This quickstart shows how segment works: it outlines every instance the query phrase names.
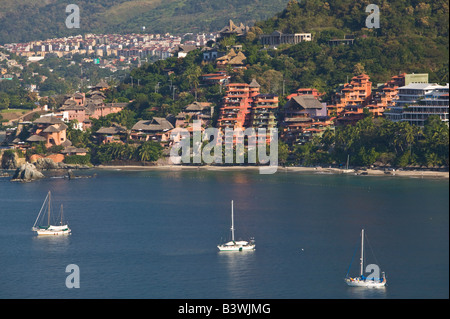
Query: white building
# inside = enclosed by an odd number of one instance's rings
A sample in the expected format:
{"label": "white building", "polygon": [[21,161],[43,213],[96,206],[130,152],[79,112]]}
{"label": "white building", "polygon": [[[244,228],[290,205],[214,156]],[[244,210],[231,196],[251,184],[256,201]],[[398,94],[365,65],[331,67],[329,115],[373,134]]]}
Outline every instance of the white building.
{"label": "white building", "polygon": [[427,118],[431,115],[438,115],[442,120],[448,124],[449,118],[449,84],[447,83],[445,87],[437,84],[423,83],[412,83],[405,86],[398,88],[397,100],[395,102],[395,106],[390,108],[390,110],[384,113],[386,117],[393,121],[405,121],[419,126],[423,126]]}

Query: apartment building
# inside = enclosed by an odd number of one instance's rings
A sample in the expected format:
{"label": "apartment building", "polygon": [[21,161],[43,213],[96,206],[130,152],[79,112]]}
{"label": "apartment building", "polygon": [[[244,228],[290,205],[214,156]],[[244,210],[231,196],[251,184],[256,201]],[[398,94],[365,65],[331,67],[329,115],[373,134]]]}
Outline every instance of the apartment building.
{"label": "apartment building", "polygon": [[341,114],[344,110],[348,113],[349,112],[362,113],[362,108],[366,106],[370,102],[371,98],[372,90],[372,82],[369,81],[370,77],[366,74],[362,74],[352,78],[350,82],[345,84],[339,88],[337,92],[332,97],[332,103],[327,106],[328,110],[328,115],[333,115],[335,116]]}
{"label": "apartment building", "polygon": [[429,116],[436,115],[440,117],[440,119],[448,124],[449,118],[449,85],[448,83],[444,86],[433,83],[411,83],[398,89],[397,99],[394,106],[390,107],[388,111],[385,112],[386,117],[393,121],[405,121],[420,126],[424,126],[425,122]]}

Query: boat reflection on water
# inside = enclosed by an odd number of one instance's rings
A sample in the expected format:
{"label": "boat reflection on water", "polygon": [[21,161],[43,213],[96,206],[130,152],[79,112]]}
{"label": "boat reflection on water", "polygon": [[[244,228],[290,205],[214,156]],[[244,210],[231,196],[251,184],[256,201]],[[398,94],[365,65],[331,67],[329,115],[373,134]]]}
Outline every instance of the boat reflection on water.
{"label": "boat reflection on water", "polygon": [[33,248],[37,251],[49,253],[63,253],[67,251],[70,245],[71,236],[33,236],[32,238]]}
{"label": "boat reflection on water", "polygon": [[222,266],[221,268],[225,269],[227,278],[226,279],[226,288],[232,296],[236,296],[236,298],[249,298],[255,295],[254,287],[255,283],[258,279],[255,273],[256,269],[256,250],[244,250],[239,253],[235,253],[231,251],[222,251],[217,254],[218,261]]}

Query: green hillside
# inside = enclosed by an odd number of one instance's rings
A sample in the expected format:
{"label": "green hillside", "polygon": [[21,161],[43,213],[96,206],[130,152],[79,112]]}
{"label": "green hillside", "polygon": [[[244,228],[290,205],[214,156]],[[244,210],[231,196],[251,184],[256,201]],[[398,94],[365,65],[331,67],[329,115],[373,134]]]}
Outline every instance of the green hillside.
{"label": "green hillside", "polygon": [[[230,0],[224,1],[202,0],[135,0],[131,1],[121,0],[80,0],[73,2],[58,0],[1,0],[0,5],[0,44],[15,42],[19,42],[88,33],[129,33],[142,31],[142,26],[146,26],[146,32],[155,33],[163,33],[167,32],[176,33],[204,31],[219,31],[230,18],[239,23],[252,24],[256,21],[267,19],[284,8],[289,0]],[[68,3],[76,3],[80,9],[80,29],[67,29],[65,25],[66,16],[65,9]]]}
{"label": "green hillside", "polygon": [[[365,11],[367,4],[376,2],[347,0],[328,1],[318,0],[290,0],[286,9],[271,18],[255,23],[265,34],[277,30],[288,33],[297,32],[312,32],[315,41],[281,49],[276,52],[278,69],[294,82],[294,86],[311,86],[326,90],[345,82],[346,77],[364,70],[371,78],[374,83],[383,83],[399,72],[418,73],[429,73],[431,82],[448,83],[449,45],[448,36],[449,0],[435,0],[424,2],[417,0],[395,1],[377,1],[380,9],[380,29],[366,29],[365,22],[368,15]],[[353,35],[356,42],[350,46],[331,47],[327,41],[333,38],[344,38],[345,35]],[[291,63],[289,69],[280,65],[282,60],[284,64]]]}

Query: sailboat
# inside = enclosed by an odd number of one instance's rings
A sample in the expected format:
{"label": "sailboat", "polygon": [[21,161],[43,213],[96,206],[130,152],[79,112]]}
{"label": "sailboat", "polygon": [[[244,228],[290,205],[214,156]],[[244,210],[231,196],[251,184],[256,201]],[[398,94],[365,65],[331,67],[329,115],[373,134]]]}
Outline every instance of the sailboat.
{"label": "sailboat", "polygon": [[366,267],[374,271],[368,277],[364,276],[364,229],[362,229],[361,234],[361,242],[360,273],[360,277],[348,277],[349,272],[348,270],[345,280],[348,286],[359,287],[380,288],[384,288],[386,285],[386,279],[384,271],[379,279],[379,269],[377,265],[371,264]]}
{"label": "sailboat", "polygon": [[[41,208],[34,224],[31,231],[36,231],[38,235],[67,235],[71,234],[71,230],[68,225],[63,223],[63,205],[61,205],[61,209],[60,213],[61,217],[59,225],[51,225],[51,192],[49,191],[45,199]],[[47,225],[38,225],[42,212],[47,212]],[[47,208],[45,211],[44,208],[47,204]]]}
{"label": "sailboat", "polygon": [[254,250],[255,248],[255,242],[253,238],[248,241],[235,241],[234,226],[234,218],[233,203],[233,199],[231,202],[231,228],[232,240],[226,243],[216,246],[218,247],[220,251],[235,251]]}

